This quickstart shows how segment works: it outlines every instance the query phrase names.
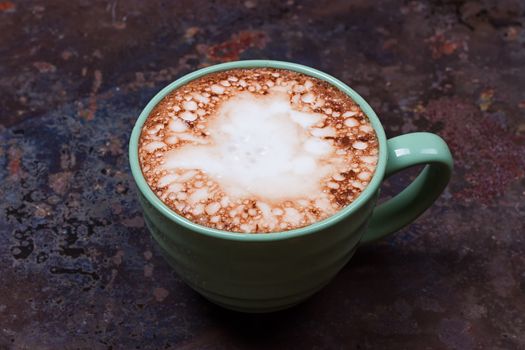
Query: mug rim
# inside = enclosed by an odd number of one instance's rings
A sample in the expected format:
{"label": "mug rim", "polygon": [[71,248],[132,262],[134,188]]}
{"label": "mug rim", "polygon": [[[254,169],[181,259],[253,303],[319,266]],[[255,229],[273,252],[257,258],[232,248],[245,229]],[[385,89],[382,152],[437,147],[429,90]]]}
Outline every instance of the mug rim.
{"label": "mug rim", "polygon": [[[131,134],[129,144],[129,161],[133,177],[140,192],[150,204],[163,215],[172,221],[192,231],[216,238],[237,241],[272,241],[288,239],[307,235],[323,230],[343,220],[359,209],[371,199],[382,182],[387,162],[387,140],[382,124],[370,105],[357,92],[341,81],[334,77],[319,70],[300,64],[282,61],[268,60],[240,60],[205,67],[187,74],[177,79],[163,88],[151,99],[141,113],[136,121]],[[153,108],[168,94],[175,89],[188,83],[200,77],[208,74],[231,69],[248,69],[250,68],[270,68],[290,70],[314,77],[325,81],[334,86],[352,98],[359,106],[370,121],[378,138],[379,148],[378,161],[372,179],[363,191],[355,200],[345,207],[327,218],[307,226],[286,231],[255,233],[240,233],[210,228],[193,222],[176,213],[157,197],[144,178],[140,165],[138,154],[138,143],[143,125]]]}

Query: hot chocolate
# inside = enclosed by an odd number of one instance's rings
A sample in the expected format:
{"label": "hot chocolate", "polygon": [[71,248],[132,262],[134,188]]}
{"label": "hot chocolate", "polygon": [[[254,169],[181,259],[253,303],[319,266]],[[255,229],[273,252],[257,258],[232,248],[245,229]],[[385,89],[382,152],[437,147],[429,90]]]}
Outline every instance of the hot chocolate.
{"label": "hot chocolate", "polygon": [[143,174],[153,192],[168,206],[178,214],[198,224],[232,232],[272,232],[289,230],[309,225],[333,215],[356,199],[372,179],[378,156],[378,142],[372,126],[357,104],[348,96],[331,85],[314,77],[291,71],[266,68],[226,70],[203,76],[171,92],[153,110],[143,126],[139,143],[139,158]]}

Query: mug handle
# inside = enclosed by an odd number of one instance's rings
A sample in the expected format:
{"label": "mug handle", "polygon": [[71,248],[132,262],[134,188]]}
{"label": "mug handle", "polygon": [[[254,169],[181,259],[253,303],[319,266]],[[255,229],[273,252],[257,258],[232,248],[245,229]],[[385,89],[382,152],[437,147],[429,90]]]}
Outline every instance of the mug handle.
{"label": "mug handle", "polygon": [[394,197],[376,207],[370,219],[368,228],[361,240],[362,245],[372,243],[389,235],[412,222],[429,207],[430,207],[446,187],[450,179],[453,167],[453,160],[449,148],[443,139],[433,133],[419,132],[399,136],[387,140],[388,157],[385,173],[385,178],[412,166],[427,164],[415,180],[401,192]]}

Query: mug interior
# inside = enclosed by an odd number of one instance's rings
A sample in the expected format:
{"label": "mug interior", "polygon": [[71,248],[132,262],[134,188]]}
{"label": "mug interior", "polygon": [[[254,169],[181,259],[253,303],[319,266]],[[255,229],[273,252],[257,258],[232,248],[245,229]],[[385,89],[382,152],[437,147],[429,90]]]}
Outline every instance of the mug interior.
{"label": "mug interior", "polygon": [[[158,211],[171,220],[187,228],[202,234],[225,239],[247,241],[259,241],[287,239],[308,234],[322,230],[344,219],[366,202],[373,196],[380,185],[383,178],[387,160],[386,137],[378,117],[368,103],[355,91],[341,81],[321,71],[302,65],[288,62],[267,60],[247,60],[224,63],[204,68],[188,74],[176,80],[164,88],[152,98],[141,113],[135,124],[130,138],[129,149],[129,155],[131,170],[138,187],[142,194]],[[142,127],[153,108],[171,91],[180,87],[199,77],[215,72],[234,69],[259,68],[261,67],[273,68],[294,71],[326,81],[352,98],[360,107],[370,121],[377,135],[379,146],[379,153],[378,160],[374,174],[370,182],[360,195],[351,203],[335,214],[325,219],[301,228],[286,231],[262,233],[240,233],[215,229],[197,224],[183,217],[172,210],[157,197],[146,182],[140,166],[138,154],[138,145]]]}

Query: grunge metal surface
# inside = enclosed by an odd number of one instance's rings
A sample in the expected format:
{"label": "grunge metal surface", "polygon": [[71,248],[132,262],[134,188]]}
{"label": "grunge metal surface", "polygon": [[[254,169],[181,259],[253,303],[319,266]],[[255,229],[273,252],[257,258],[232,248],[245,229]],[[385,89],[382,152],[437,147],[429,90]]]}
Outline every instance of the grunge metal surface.
{"label": "grunge metal surface", "polygon": [[[525,2],[517,0],[489,1],[436,0],[432,1],[200,1],[55,1],[0,1],[0,281],[0,349],[14,349],[328,348],[365,349],[521,349],[525,347],[525,15]],[[434,131],[448,141],[456,160],[456,170],[448,190],[427,213],[389,240],[361,250],[329,286],[307,302],[291,310],[264,316],[239,315],[213,306],[186,287],[161,258],[144,225],[127,162],[127,140],[134,122],[146,102],[164,85],[197,68],[223,61],[256,58],[287,60],[315,67],[342,79],[368,100],[383,122],[389,137],[413,131]],[[409,173],[391,179],[382,192],[394,194],[415,174]]]}

